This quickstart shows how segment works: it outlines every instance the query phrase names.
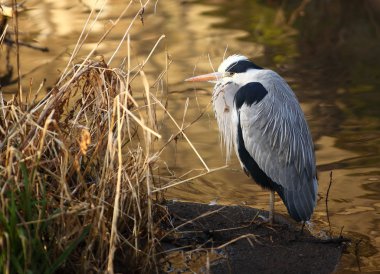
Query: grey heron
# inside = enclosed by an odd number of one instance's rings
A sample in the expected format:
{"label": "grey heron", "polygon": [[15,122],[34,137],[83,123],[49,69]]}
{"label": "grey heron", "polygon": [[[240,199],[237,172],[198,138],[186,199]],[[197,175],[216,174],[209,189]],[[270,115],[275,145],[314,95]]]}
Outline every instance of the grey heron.
{"label": "grey heron", "polygon": [[273,223],[274,205],[274,195],[276,191],[284,203],[291,217],[296,221],[306,221],[310,219],[316,205],[318,187],[314,149],[312,138],[305,118],[295,94],[283,78],[274,71],[261,68],[244,56],[240,55],[232,55],[224,60],[220,65],[217,72],[193,77],[185,80],[193,82],[209,81],[215,84],[212,97],[213,106],[222,141],[226,149],[226,155],[229,159],[232,150],[234,149],[244,171],[253,178],[256,183],[265,188],[270,190],[270,200],[269,221]]}

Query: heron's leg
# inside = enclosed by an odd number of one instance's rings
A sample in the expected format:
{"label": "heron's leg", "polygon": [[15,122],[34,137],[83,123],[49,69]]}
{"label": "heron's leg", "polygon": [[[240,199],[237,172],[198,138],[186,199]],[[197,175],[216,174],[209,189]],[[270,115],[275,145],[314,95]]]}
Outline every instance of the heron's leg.
{"label": "heron's leg", "polygon": [[275,197],[275,193],[272,189],[270,192],[270,198],[269,207],[270,205],[269,212],[269,222],[272,226],[273,223],[274,217],[274,205]]}
{"label": "heron's leg", "polygon": [[307,221],[304,221],[302,222],[302,226],[301,233],[299,234],[303,235],[304,230],[306,222]]}

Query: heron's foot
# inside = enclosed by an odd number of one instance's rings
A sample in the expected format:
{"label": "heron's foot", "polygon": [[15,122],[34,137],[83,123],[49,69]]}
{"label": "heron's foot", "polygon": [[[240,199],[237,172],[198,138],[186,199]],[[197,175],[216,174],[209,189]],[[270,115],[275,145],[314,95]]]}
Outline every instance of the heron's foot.
{"label": "heron's foot", "polygon": [[267,217],[263,215],[260,214],[256,217],[258,218],[260,223],[263,223],[268,224],[272,226],[274,223],[274,217],[272,216]]}
{"label": "heron's foot", "polygon": [[264,215],[265,213],[263,214],[259,214],[257,217],[259,223],[266,224],[270,226],[280,226],[284,225],[289,226],[294,226],[295,224],[293,221],[280,214],[272,215],[272,221],[270,215]]}
{"label": "heron's foot", "polygon": [[330,236],[327,231],[321,230],[311,221],[305,221],[302,223],[302,227],[300,232],[301,236],[303,234],[309,234],[317,238],[323,239],[327,239],[332,236]]}

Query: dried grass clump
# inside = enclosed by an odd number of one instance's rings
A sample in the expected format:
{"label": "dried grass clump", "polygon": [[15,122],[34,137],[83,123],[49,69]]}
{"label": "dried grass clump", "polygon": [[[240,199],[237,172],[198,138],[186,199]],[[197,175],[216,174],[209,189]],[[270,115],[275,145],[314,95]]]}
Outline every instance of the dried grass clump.
{"label": "dried grass clump", "polygon": [[[55,86],[41,99],[37,99],[42,86],[36,92],[30,88],[29,94],[23,94],[19,76],[18,81],[18,94],[11,100],[5,101],[0,90],[0,273],[93,273],[104,272],[141,273],[160,272],[160,267],[156,261],[161,256],[165,256],[166,252],[158,249],[160,240],[173,231],[163,231],[160,226],[166,218],[166,209],[160,205],[163,190],[190,181],[221,168],[210,169],[195,148],[184,131],[204,113],[187,125],[178,123],[166,109],[166,100],[161,83],[171,62],[166,53],[166,66],[155,82],[155,95],[151,90],[143,69],[165,35],[160,37],[144,61],[131,69],[130,42],[130,31],[136,22],[143,23],[143,15],[149,2],[136,2],[139,7],[116,48],[107,62],[94,58],[94,53],[132,6],[134,1],[129,2],[118,18],[110,23],[109,27],[82,62],[74,61],[83,58],[83,46],[104,6],[98,12],[92,10],[68,62]],[[192,171],[177,179],[169,172],[167,179],[157,172],[168,168],[160,157],[166,146],[178,137],[182,135],[204,166],[196,176]],[[153,144],[159,138],[157,116],[173,122],[178,131],[154,148]],[[128,50],[121,69],[109,66],[121,48]],[[133,93],[130,86],[131,82],[138,87]],[[6,26],[0,38],[0,44],[7,28]],[[17,60],[23,62],[16,49]],[[186,115],[188,101],[183,108]],[[17,36],[14,41],[18,46]]]}
{"label": "dried grass clump", "polygon": [[[156,132],[156,114],[151,100],[158,100],[149,92],[149,85],[142,68],[151,55],[144,62],[133,74],[130,68],[130,56],[128,56],[128,70],[110,68],[104,60],[93,60],[94,47],[82,63],[73,65],[92,25],[87,23],[67,67],[54,87],[40,100],[19,93],[13,100],[5,101],[0,91],[0,273],[52,273],[58,270],[71,273],[112,272],[116,271],[125,273],[158,271],[156,263],[157,231],[160,220],[166,213],[157,203],[161,197],[160,187],[155,187],[154,173],[160,153],[152,150],[153,141],[161,136]],[[128,33],[136,20],[144,11],[147,1],[132,20],[120,45],[125,42],[129,53],[130,43]],[[134,98],[129,84],[133,79],[141,81],[142,87],[139,91],[140,105]],[[127,10],[129,5],[97,44],[101,43]],[[118,47],[111,58],[110,62],[120,47]],[[152,50],[156,47],[162,36]]]}
{"label": "dried grass clump", "polygon": [[161,216],[153,204],[153,196],[150,192],[153,186],[152,170],[157,159],[149,150],[153,134],[159,135],[145,125],[143,109],[136,111],[139,106],[133,98],[124,73],[117,69],[111,69],[102,61],[88,61],[70,75],[67,81],[56,87],[38,103],[25,105],[15,101],[5,102],[1,97],[0,130],[0,190],[0,240],[1,252],[0,263],[4,272],[22,272],[29,270],[39,272],[53,272],[60,267],[81,272],[113,270],[115,251],[124,271],[146,271],[154,267],[155,238],[154,232],[158,218],[153,219],[152,215]]}

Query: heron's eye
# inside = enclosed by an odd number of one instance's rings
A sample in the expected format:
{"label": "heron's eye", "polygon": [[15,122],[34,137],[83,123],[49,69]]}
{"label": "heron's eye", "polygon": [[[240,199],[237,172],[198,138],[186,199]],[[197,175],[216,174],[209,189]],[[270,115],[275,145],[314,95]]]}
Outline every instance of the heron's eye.
{"label": "heron's eye", "polygon": [[236,73],[232,72],[226,72],[226,76],[229,77],[231,77]]}

